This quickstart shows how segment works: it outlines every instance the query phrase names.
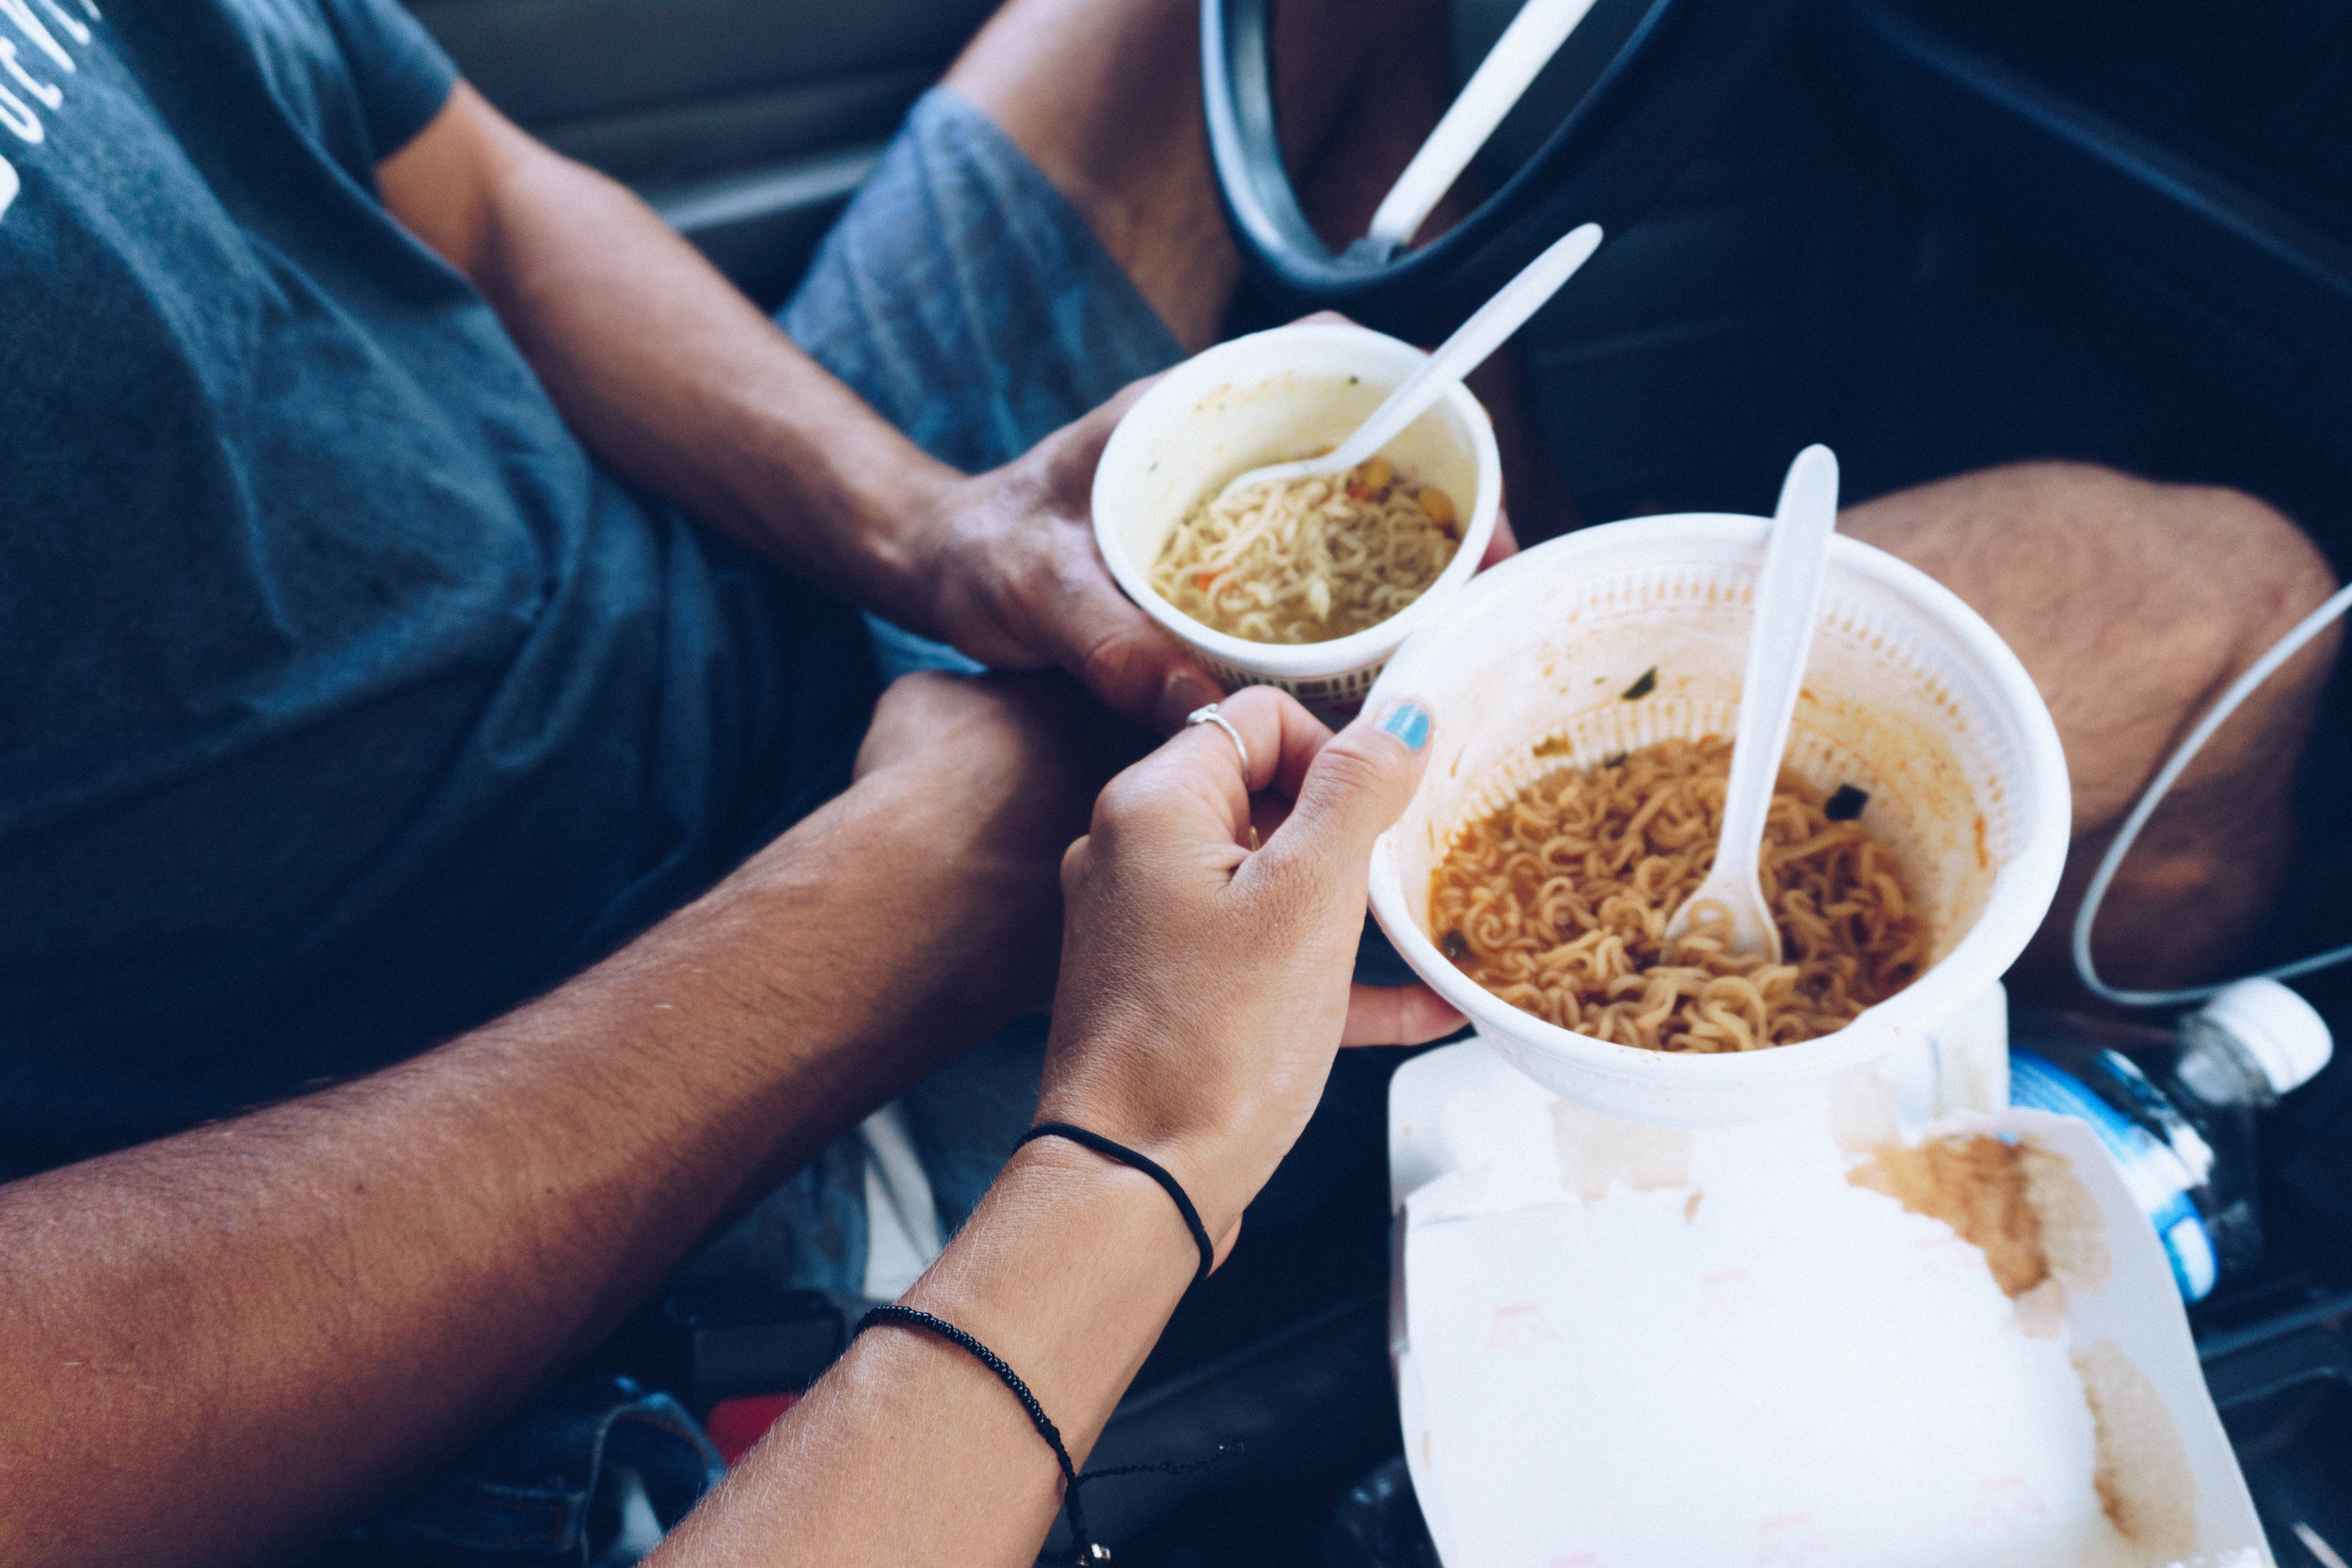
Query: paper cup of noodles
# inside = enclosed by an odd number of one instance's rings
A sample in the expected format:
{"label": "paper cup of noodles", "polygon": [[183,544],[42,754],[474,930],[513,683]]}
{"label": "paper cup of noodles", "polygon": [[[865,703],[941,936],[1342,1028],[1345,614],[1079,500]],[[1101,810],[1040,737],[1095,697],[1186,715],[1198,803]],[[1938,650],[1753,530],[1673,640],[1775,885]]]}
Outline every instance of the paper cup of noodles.
{"label": "paper cup of noodles", "polygon": [[2049,711],[2021,664],[1982,618],[1922,572],[1851,538],[1834,537],[1817,631],[1784,765],[1825,795],[1848,786],[1867,793],[1858,819],[1890,852],[1926,945],[1917,977],[1834,1032],[1788,1044],[1719,1053],[1656,1051],[1575,1033],[1503,1001],[1476,983],[1439,949],[1449,933],[1430,930],[1434,876],[1455,839],[1553,768],[1593,767],[1663,739],[1733,735],[1767,520],[1750,516],[1683,514],[1595,527],[1526,551],[1466,585],[1394,657],[1369,698],[1375,705],[1407,694],[1429,703],[1436,719],[1432,756],[1413,801],[1374,850],[1370,895],[1375,916],[1404,958],[1508,1060],[1554,1093],[1613,1118],[1693,1128],[1764,1119],[1827,1100],[1849,1074],[1938,1028],[1985,995],[2026,944],[2051,902],[2070,838],[2070,785]]}
{"label": "paper cup of noodles", "polygon": [[1186,515],[1244,471],[1324,451],[1345,438],[1426,358],[1423,350],[1349,324],[1315,324],[1281,327],[1222,343],[1175,367],[1124,415],[1105,447],[1092,488],[1093,525],[1102,553],[1125,594],[1230,686],[1274,685],[1328,714],[1358,707],[1388,659],[1413,630],[1431,622],[1473,576],[1493,534],[1501,499],[1501,464],[1488,416],[1468,390],[1455,387],[1379,454],[1418,484],[1444,492],[1462,537],[1452,558],[1420,595],[1383,621],[1328,641],[1289,643],[1252,641],[1214,627],[1180,610],[1152,587],[1153,567]]}

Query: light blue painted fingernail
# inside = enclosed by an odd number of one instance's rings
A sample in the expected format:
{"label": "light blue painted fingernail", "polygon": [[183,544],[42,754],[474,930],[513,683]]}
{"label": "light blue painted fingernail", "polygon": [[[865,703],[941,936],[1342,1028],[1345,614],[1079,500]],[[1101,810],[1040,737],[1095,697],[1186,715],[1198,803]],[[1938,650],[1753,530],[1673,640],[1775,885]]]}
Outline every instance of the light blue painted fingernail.
{"label": "light blue painted fingernail", "polygon": [[1418,705],[1410,702],[1401,702],[1391,705],[1376,723],[1376,728],[1393,736],[1412,752],[1418,752],[1424,748],[1429,738],[1431,721],[1427,712]]}

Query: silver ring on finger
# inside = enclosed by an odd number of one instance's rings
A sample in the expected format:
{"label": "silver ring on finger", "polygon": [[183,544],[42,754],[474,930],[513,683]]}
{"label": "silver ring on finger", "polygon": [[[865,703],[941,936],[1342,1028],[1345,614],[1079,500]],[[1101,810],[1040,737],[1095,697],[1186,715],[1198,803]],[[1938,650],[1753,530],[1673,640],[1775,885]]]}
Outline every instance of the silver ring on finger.
{"label": "silver ring on finger", "polygon": [[1208,723],[1219,727],[1232,741],[1238,754],[1244,777],[1245,790],[1248,788],[1252,774],[1250,757],[1245,741],[1232,722],[1222,715],[1217,704],[1212,703],[1195,710],[1185,718],[1186,727]]}

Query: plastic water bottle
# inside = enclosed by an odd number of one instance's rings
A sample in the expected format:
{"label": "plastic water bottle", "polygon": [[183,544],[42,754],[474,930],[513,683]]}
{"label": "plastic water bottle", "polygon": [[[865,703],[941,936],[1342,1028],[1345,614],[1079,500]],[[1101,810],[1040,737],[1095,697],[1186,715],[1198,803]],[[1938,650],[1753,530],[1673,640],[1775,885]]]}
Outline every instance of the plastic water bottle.
{"label": "plastic water bottle", "polygon": [[2306,1000],[2276,980],[2249,979],[2230,986],[2169,1031],[2072,1015],[2020,1012],[2011,1029],[2010,1098],[2014,1105],[2075,1117],[2094,1128],[2159,1234],[2184,1298],[2193,1303],[2257,1259],[2261,1250],[2253,1117],[2324,1068],[2333,1050],[2328,1027]]}

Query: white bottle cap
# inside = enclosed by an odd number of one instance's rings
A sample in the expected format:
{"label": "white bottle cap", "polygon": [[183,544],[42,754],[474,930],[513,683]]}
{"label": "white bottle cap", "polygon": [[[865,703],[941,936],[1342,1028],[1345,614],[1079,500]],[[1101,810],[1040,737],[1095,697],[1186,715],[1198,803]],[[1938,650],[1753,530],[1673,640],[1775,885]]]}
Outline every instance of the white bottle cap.
{"label": "white bottle cap", "polygon": [[2283,1094],[2307,1082],[2329,1062],[2333,1041],[2328,1025],[2308,1001],[2288,987],[2267,977],[2238,981],[2219,991],[2201,1011],[2203,1017],[2242,1042],[2277,1093]]}

